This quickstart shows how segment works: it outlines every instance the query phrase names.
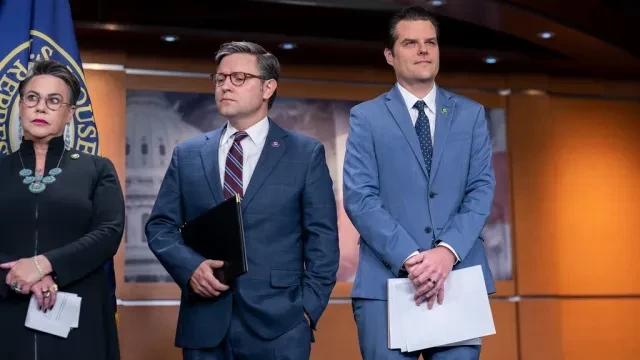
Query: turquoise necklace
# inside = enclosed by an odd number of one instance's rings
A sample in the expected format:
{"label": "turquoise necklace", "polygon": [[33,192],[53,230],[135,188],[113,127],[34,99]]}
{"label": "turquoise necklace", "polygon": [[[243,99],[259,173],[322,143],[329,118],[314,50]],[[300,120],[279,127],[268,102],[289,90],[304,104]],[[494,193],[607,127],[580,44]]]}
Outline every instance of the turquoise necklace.
{"label": "turquoise necklace", "polygon": [[67,148],[64,148],[56,167],[50,170],[48,176],[44,176],[38,172],[34,175],[32,170],[26,168],[23,161],[19,150],[18,153],[23,169],[18,174],[25,179],[23,179],[23,184],[27,184],[30,186],[28,188],[31,193],[37,194],[43,192],[46,188],[46,184],[51,184],[56,181],[56,176],[62,173],[62,169],[60,168],[60,164],[64,154]]}

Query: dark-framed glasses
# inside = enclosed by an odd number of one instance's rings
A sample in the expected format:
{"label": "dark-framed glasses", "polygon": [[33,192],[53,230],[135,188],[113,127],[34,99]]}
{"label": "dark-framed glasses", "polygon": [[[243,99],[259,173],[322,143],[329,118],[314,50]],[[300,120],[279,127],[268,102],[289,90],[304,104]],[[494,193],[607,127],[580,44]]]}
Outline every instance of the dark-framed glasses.
{"label": "dark-framed glasses", "polygon": [[214,86],[219,87],[223,85],[227,77],[230,77],[231,83],[235,86],[239,86],[243,85],[246,80],[250,78],[255,78],[265,80],[261,76],[243,72],[235,72],[228,74],[219,73],[211,74],[210,76],[214,84]]}
{"label": "dark-framed glasses", "polygon": [[[71,105],[68,103],[63,102],[62,98],[58,96],[48,97],[44,98],[46,106],[51,110],[54,111],[58,110],[61,106],[66,105]],[[41,96],[33,93],[28,93],[25,97],[21,99],[27,107],[31,108],[37,106],[41,100]]]}

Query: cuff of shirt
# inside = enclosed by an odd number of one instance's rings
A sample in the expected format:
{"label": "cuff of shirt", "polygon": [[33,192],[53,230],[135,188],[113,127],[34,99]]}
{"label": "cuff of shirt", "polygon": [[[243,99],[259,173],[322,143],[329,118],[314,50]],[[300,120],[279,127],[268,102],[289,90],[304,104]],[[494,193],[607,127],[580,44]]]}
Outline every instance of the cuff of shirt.
{"label": "cuff of shirt", "polygon": [[443,246],[447,248],[453,253],[456,258],[456,264],[461,261],[460,258],[457,253],[450,245],[442,241],[438,243],[437,246]]}

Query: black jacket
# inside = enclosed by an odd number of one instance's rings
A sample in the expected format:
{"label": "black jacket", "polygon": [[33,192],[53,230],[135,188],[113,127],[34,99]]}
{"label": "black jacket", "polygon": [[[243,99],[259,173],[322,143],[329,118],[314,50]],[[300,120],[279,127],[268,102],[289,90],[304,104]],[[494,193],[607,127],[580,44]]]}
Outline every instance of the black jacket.
{"label": "black jacket", "polygon": [[[0,269],[0,340],[3,345],[1,358],[16,360],[46,360],[69,359],[116,360],[120,358],[113,300],[110,293],[104,266],[117,252],[124,231],[125,211],[123,192],[114,166],[109,159],[72,150],[64,151],[63,137],[50,140],[45,167],[45,175],[58,164],[61,155],[61,173],[40,195],[31,193],[19,174],[22,167],[18,151],[0,159],[0,261],[4,262],[44,254],[52,265],[54,278],[61,291],[74,293],[82,298],[79,326],[71,331],[66,339],[27,328],[24,324],[30,295],[16,294],[5,283],[7,270]],[[36,163],[32,141],[23,141],[19,151],[26,168],[33,170]]]}

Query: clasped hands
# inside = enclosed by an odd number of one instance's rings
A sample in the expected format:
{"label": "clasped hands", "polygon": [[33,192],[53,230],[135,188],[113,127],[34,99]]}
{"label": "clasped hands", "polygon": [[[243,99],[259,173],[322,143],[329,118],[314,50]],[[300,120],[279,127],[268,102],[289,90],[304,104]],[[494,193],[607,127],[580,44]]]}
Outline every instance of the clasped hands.
{"label": "clasped hands", "polygon": [[5,279],[5,283],[11,287],[15,292],[23,294],[33,293],[36,297],[39,308],[46,310],[53,308],[56,298],[57,286],[49,274],[53,271],[51,265],[46,256],[38,255],[34,262],[34,258],[23,258],[19,260],[0,264],[0,268],[6,269],[10,269]]}
{"label": "clasped hands", "polygon": [[408,277],[411,281],[416,289],[415,297],[416,305],[420,305],[426,301],[429,309],[432,309],[434,303],[437,298],[439,304],[443,304],[445,290],[444,287],[444,282],[451,271],[456,259],[455,255],[446,247],[436,247],[436,248],[425,251],[411,257],[404,264],[405,270],[409,273]]}

